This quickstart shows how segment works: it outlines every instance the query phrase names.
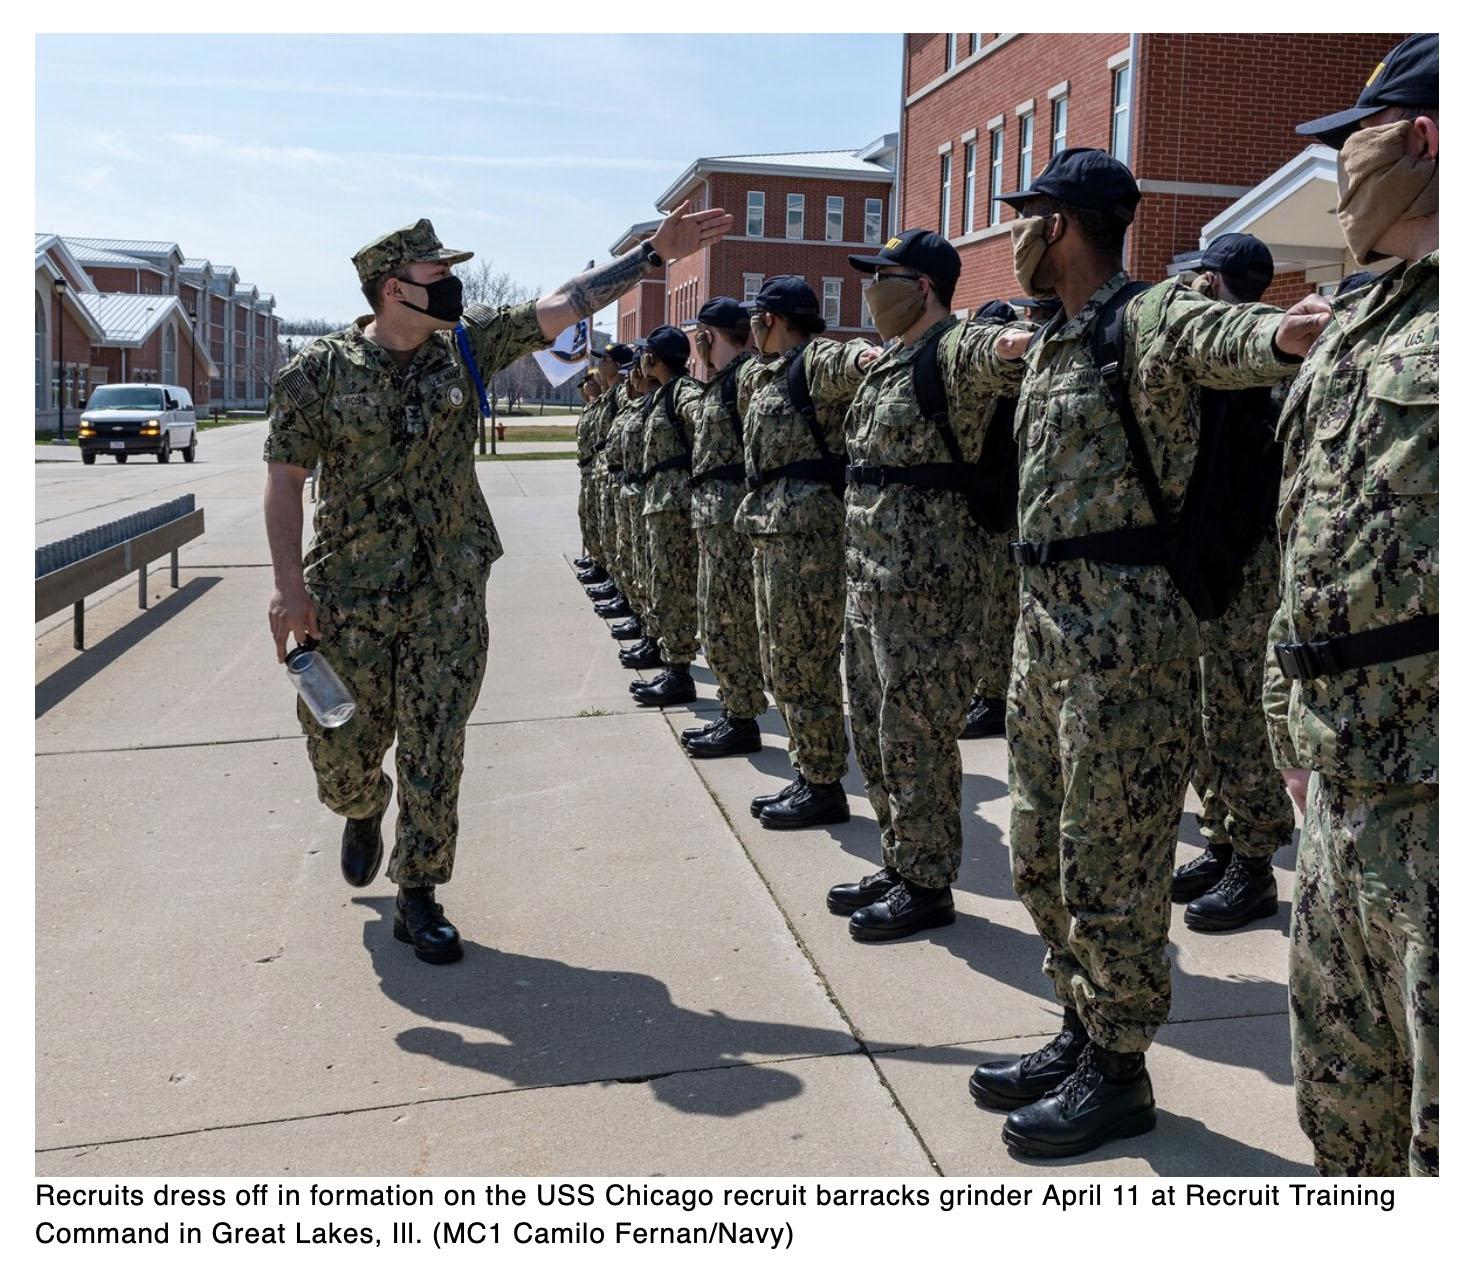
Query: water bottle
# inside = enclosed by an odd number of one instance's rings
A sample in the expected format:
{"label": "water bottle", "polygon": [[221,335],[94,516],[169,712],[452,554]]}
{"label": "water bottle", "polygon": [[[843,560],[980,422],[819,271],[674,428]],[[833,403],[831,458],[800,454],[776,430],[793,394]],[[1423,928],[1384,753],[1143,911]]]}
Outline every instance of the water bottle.
{"label": "water bottle", "polygon": [[317,641],[309,640],[291,651],[285,660],[287,673],[301,699],[321,726],[330,729],[342,726],[352,718],[356,705],[338,675],[317,648]]}

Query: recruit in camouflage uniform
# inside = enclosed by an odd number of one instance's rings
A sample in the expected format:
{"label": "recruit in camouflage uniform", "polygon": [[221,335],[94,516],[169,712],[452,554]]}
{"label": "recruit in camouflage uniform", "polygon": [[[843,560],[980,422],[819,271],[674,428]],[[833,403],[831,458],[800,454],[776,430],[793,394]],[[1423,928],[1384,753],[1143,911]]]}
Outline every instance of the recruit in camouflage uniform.
{"label": "recruit in camouflage uniform", "polygon": [[610,471],[617,471],[619,481],[617,507],[618,552],[627,569],[626,587],[622,591],[633,613],[639,615],[646,639],[657,641],[659,632],[656,617],[650,612],[648,538],[643,522],[643,491],[631,478],[640,475],[646,424],[652,402],[652,394],[647,393],[638,397],[628,394],[628,403],[620,413],[621,424],[614,435],[621,439],[622,445],[615,451],[610,442]]}
{"label": "recruit in camouflage uniform", "polygon": [[[323,729],[301,703],[298,709],[323,804],[346,818],[378,818],[393,793],[381,761],[397,740],[399,823],[387,875],[402,887],[425,887],[448,881],[454,863],[465,726],[481,686],[488,644],[485,590],[490,566],[503,548],[475,475],[474,444],[480,427],[476,391],[449,331],[435,332],[402,370],[386,350],[365,338],[366,316],[347,329],[313,341],[278,374],[271,393],[265,460],[309,469],[322,462],[311,548],[303,572],[319,616],[322,651],[358,705],[353,718],[340,728]],[[462,321],[484,379],[549,342],[539,327],[534,302],[508,308],[466,307]],[[386,271],[372,261],[357,261],[364,278]]]}
{"label": "recruit in camouflage uniform", "polygon": [[[1044,964],[1060,1004],[1077,1011],[1092,1043],[1113,1053],[1143,1052],[1167,1017],[1170,998],[1168,945],[1170,873],[1195,739],[1200,633],[1194,614],[1162,566],[1116,566],[1085,559],[1024,566],[1007,724],[1011,755],[1013,883],[1048,946]],[[1020,458],[1019,533],[1024,541],[1045,542],[1149,522],[1149,512],[1113,402],[1094,363],[1091,335],[1095,314],[1129,280],[1122,271],[1107,281],[1071,320],[1059,314],[1030,351],[1016,419]],[[1233,389],[1280,381],[1298,365],[1279,356],[1273,343],[1282,313],[1267,306],[1214,304],[1172,281],[1134,298],[1124,310],[1123,357],[1130,398],[1168,503],[1180,507],[1196,447],[1194,387]]]}
{"label": "recruit in camouflage uniform", "polygon": [[[843,503],[834,489],[823,481],[783,476],[748,491],[736,514],[734,528],[752,538],[756,608],[764,675],[788,730],[790,759],[800,777],[823,787],[840,781],[847,769],[847,739],[844,726],[840,664],[845,594],[843,570]],[[761,474],[790,463],[818,459],[814,438],[790,399],[786,377],[790,360],[802,356],[810,393],[829,452],[843,454],[843,415],[864,375],[858,360],[867,346],[819,338],[769,359],[747,361],[738,373],[739,405],[743,413],[745,463],[748,485]]]}
{"label": "recruit in camouflage uniform", "polygon": [[[1298,858],[1289,975],[1294,1072],[1299,1122],[1313,1144],[1317,1169],[1333,1175],[1437,1174],[1439,1167],[1438,1022],[1438,911],[1439,655],[1434,651],[1313,678],[1287,679],[1270,656],[1264,699],[1277,766],[1312,770]],[[1283,547],[1282,604],[1274,624],[1274,641],[1320,641],[1438,615],[1439,251],[1433,252],[1368,289],[1333,300],[1334,318],[1287,397],[1280,424],[1286,455],[1279,524]]]}
{"label": "recruit in camouflage uniform", "polygon": [[1015,536],[1015,530],[1002,533],[981,532],[978,548],[982,593],[985,599],[979,646],[979,670],[973,697],[986,701],[1004,701],[1011,670],[1011,662],[1019,605],[1019,590],[1017,570],[1008,556],[1008,544]]}
{"label": "recruit in camouflage uniform", "polygon": [[[735,529],[734,518],[745,492],[743,453],[737,419],[725,408],[723,385],[753,357],[743,351],[714,374],[706,384],[694,420],[691,503],[691,518],[699,548],[697,606],[700,637],[726,713],[740,720],[756,719],[766,708],[754,589],[751,539]],[[709,474],[720,471],[730,475],[712,479]]]}
{"label": "recruit in camouflage uniform", "polygon": [[641,465],[643,498],[642,514],[649,559],[649,617],[657,631],[661,660],[669,667],[689,666],[698,652],[696,604],[698,550],[690,519],[690,435],[702,392],[702,384],[683,373],[655,391],[645,427]]}
{"label": "recruit in camouflage uniform", "polygon": [[584,554],[608,571],[609,548],[603,543],[599,501],[600,495],[597,469],[598,441],[605,428],[611,405],[616,399],[615,387],[604,389],[600,379],[595,375],[588,381],[599,388],[599,396],[580,412],[576,430],[577,461],[580,477],[578,505],[578,514]]}
{"label": "recruit in camouflage uniform", "polygon": [[[989,563],[978,547],[983,535],[960,492],[900,484],[855,484],[847,486],[845,531],[847,594],[845,657],[855,752],[880,830],[884,863],[908,881],[927,888],[946,888],[956,879],[961,859],[961,765],[958,738],[983,653]],[[1024,372],[1022,360],[1003,361],[992,351],[1003,326],[946,318],[908,347],[892,346],[872,365],[847,417],[849,463],[868,468],[948,464],[951,458],[934,424],[922,418],[911,372],[923,346],[939,340],[937,364],[945,387],[950,423],[967,462],[976,462],[998,396],[1016,392]]]}

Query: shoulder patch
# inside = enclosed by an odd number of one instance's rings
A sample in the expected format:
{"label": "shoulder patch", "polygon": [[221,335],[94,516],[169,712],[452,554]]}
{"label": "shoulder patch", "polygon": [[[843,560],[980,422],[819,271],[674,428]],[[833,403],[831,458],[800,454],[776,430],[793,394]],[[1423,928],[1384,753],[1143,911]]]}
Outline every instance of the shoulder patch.
{"label": "shoulder patch", "polygon": [[298,410],[305,409],[321,398],[322,394],[303,357],[299,356],[279,372],[273,386],[274,393],[280,396],[291,407]]}

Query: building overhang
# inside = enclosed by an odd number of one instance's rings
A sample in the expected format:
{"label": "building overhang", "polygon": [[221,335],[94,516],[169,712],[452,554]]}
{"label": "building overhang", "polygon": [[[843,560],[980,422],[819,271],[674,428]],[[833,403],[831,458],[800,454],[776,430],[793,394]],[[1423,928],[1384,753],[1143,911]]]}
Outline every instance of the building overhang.
{"label": "building overhang", "polygon": [[[1326,275],[1321,280],[1341,276],[1349,260],[1336,213],[1338,199],[1337,156],[1331,148],[1315,144],[1299,154],[1241,196],[1201,228],[1200,249],[1224,233],[1249,233],[1269,246],[1278,272],[1295,271]],[[1167,271],[1174,274],[1199,267],[1199,250],[1176,257]]]}
{"label": "building overhang", "polygon": [[881,169],[871,172],[860,169],[837,168],[744,162],[697,160],[656,200],[656,209],[667,214],[684,199],[700,181],[715,173],[787,177],[805,180],[825,180],[875,183],[890,186],[894,185],[895,175],[893,171]]}

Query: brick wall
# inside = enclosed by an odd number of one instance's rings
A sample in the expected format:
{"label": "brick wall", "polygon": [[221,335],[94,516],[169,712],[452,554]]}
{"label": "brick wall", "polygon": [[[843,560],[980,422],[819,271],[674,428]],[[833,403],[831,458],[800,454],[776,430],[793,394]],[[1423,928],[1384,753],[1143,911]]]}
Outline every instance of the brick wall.
{"label": "brick wall", "polygon": [[165,279],[147,270],[90,266],[87,271],[99,292],[122,292],[134,294],[163,294]]}

